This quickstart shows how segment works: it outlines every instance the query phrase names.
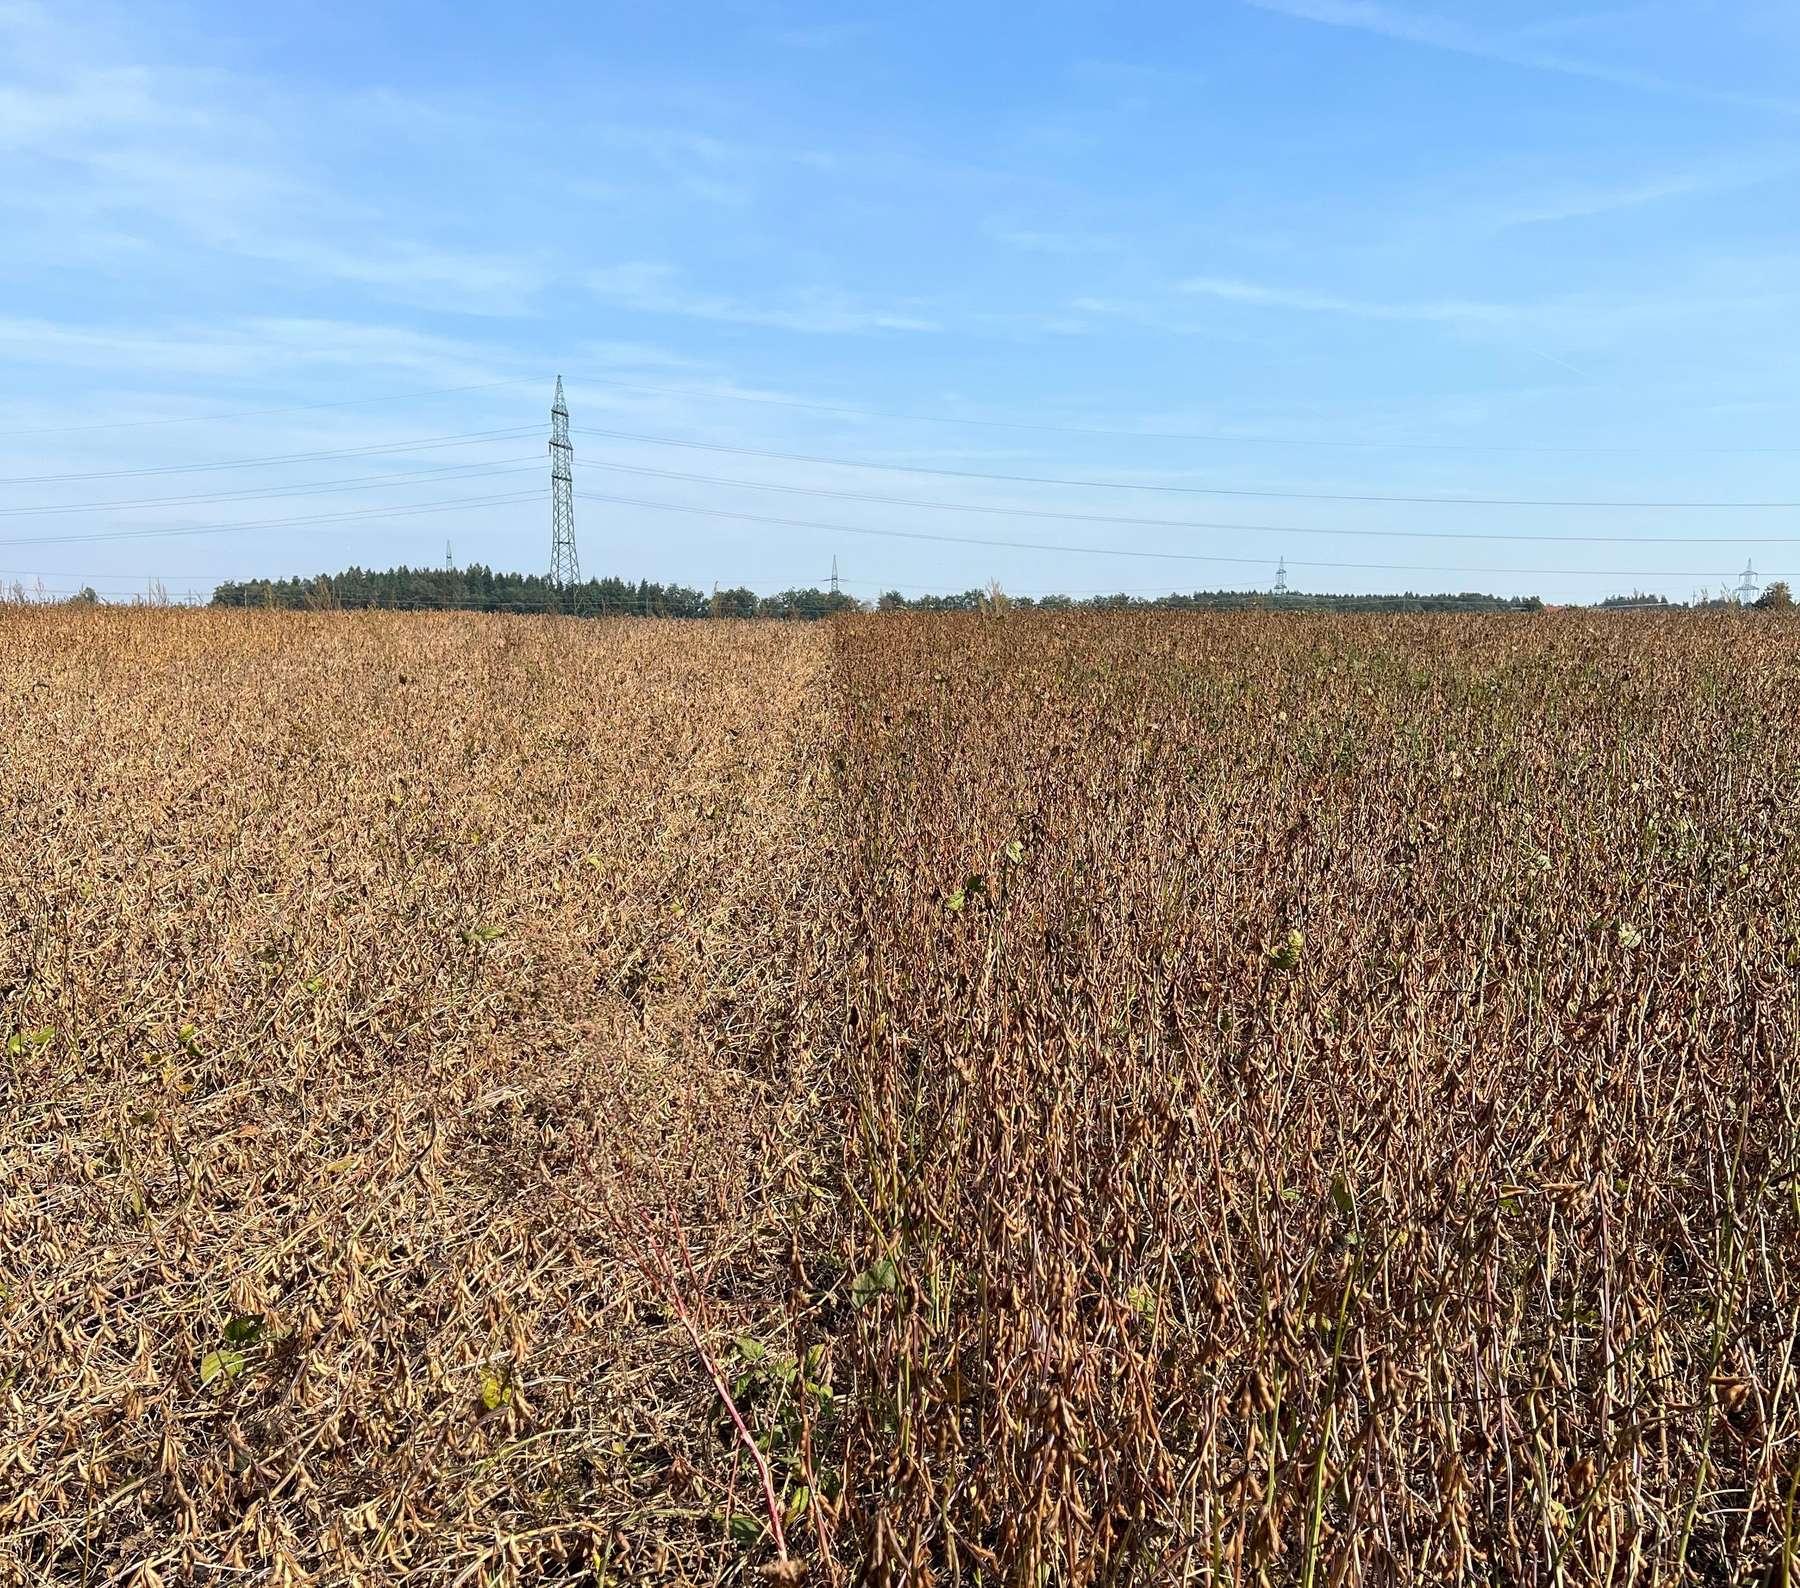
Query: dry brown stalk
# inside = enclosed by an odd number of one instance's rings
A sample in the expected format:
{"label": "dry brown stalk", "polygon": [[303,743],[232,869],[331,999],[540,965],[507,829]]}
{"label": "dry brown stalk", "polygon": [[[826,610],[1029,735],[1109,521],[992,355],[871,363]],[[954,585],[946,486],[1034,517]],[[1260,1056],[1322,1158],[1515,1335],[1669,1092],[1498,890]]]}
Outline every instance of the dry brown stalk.
{"label": "dry brown stalk", "polygon": [[[813,628],[334,613],[0,610],[0,1583],[735,1583],[809,1562],[832,1582],[1089,1585],[1764,1584],[1793,1581],[1800,1414],[1800,670],[1793,625],[1758,613],[1405,617],[1053,615],[1011,601],[1001,621],[884,615]],[[735,1481],[755,1469],[762,1504],[738,1514]]]}

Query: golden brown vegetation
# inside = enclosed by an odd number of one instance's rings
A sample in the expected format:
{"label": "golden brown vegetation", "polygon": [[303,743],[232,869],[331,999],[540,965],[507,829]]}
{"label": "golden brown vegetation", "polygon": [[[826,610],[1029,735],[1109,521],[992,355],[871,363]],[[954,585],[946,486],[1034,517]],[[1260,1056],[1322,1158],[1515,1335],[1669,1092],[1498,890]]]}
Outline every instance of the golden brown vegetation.
{"label": "golden brown vegetation", "polygon": [[16,1581],[740,1581],[757,1579],[994,1584],[1789,1583],[1800,1477],[1800,666],[1791,625],[1758,615],[1495,618],[1041,618],[995,605],[983,618],[860,618],[822,629],[359,615],[5,612],[0,700],[0,1032],[8,1039],[0,1215],[0,1561]]}
{"label": "golden brown vegetation", "polygon": [[[526,1581],[619,1551],[618,1528],[659,1507],[677,1513],[648,1530],[679,1539],[719,1498],[645,1496],[643,1474],[712,1439],[710,1393],[669,1318],[620,1265],[621,1176],[641,1161],[738,1296],[713,1308],[728,1323],[756,1313],[755,1265],[730,1267],[771,1219],[786,1111],[772,1106],[770,966],[800,862],[818,638],[793,628],[613,628],[529,619],[32,610],[0,609],[1,1034],[5,1111],[0,1126],[0,1573],[15,1581],[367,1580]],[[652,1571],[653,1551],[613,1570]]]}

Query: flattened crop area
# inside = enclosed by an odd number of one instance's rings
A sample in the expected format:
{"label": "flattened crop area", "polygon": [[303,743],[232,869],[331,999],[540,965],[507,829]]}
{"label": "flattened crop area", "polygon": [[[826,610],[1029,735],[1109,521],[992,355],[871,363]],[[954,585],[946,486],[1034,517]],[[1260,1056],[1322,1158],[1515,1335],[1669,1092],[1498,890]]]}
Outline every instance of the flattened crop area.
{"label": "flattened crop area", "polygon": [[620,1230],[646,1196],[684,1216],[715,1269],[757,1245],[771,1150],[766,1004],[781,999],[779,930],[799,862],[821,637],[792,627],[612,626],[451,616],[9,612],[0,612],[0,1036],[6,1039],[0,1145],[0,1572],[17,1581],[187,1580],[214,1567],[292,1581],[584,1560],[631,1497],[633,1440],[675,1452],[665,1415],[710,1441],[709,1389],[690,1367],[671,1382],[660,1319],[643,1322],[619,1265]]}

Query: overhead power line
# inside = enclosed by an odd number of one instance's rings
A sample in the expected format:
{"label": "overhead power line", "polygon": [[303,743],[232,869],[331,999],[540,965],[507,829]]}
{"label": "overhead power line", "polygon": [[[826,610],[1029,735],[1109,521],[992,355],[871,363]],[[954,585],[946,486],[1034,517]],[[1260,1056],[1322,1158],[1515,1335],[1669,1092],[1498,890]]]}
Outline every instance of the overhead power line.
{"label": "overhead power line", "polygon": [[198,536],[357,522],[430,513],[456,511],[543,499],[542,489],[476,498],[453,499],[400,506],[228,524],[211,524],[126,531],[105,531],[82,534],[0,539],[0,546],[64,544]]}
{"label": "overhead power line", "polygon": [[1139,527],[1350,537],[1562,543],[1654,545],[1800,545],[1800,537],[1581,535],[1523,534],[1501,531],[1434,531],[1310,526],[1111,515],[916,498],[733,478],[591,459],[583,467],[655,478],[812,497],[937,510]]}
{"label": "overhead power line", "polygon": [[505,439],[513,439],[535,433],[535,425],[415,439],[402,442],[366,444],[362,446],[201,463],[159,465],[127,469],[2,478],[0,485],[44,484],[267,466],[344,457],[394,454]]}
{"label": "overhead power line", "polygon": [[[576,492],[579,497],[605,502],[717,518],[880,538],[978,546],[988,548],[1244,566],[1266,565],[1267,557],[1237,557],[1208,554],[1010,540],[869,527],[708,508],[591,492]],[[1295,566],[1344,570],[1429,573],[1446,575],[1479,574],[1548,577],[1594,576],[1620,578],[1708,578],[1711,574],[1685,570],[1575,569],[1454,567],[1304,559]]]}
{"label": "overhead power line", "polygon": [[507,459],[492,463],[451,465],[380,475],[353,477],[287,487],[194,494],[184,496],[32,506],[0,507],[0,516],[30,516],[100,511],[117,511],[257,500],[324,493],[350,487],[378,488],[393,485],[521,472],[518,466],[536,464],[536,457]]}
{"label": "overhead power line", "polygon": [[671,388],[598,377],[584,377],[584,384],[657,395],[731,401],[843,416],[1050,434],[1092,435],[1112,438],[1293,447],[1542,455],[1773,455],[1800,453],[1800,447],[1654,447],[1517,445],[1476,442],[1430,442],[1360,438],[1285,437],[1222,431],[1172,431],[1127,427],[1063,424],[887,410],[800,400],[759,393],[711,388]]}
{"label": "overhead power line", "polygon": [[[1231,430],[1214,431],[1170,430],[1124,425],[1074,424],[899,410],[783,397],[769,393],[710,387],[671,387],[587,375],[582,384],[653,395],[731,402],[834,415],[1043,434],[1088,435],[1112,438],[1280,447],[1542,455],[1668,455],[1743,456],[1795,454],[1800,447],[1713,447],[1513,444],[1470,441],[1426,441],[1357,437],[1311,437],[1277,436]],[[524,384],[538,377],[520,376],[357,398],[71,426],[57,425],[0,430],[0,438],[83,433],[226,421],[291,413],[378,406]]]}
{"label": "overhead power line", "polygon": [[[297,577],[304,584],[310,576],[271,576],[265,573],[203,572],[94,573],[62,569],[46,570],[0,569],[0,579],[73,579],[85,585],[127,585],[121,596],[148,584],[188,583],[225,584],[286,583]],[[1147,586],[1110,585],[1081,588],[1062,586],[1039,589],[1007,588],[1008,596],[1089,598],[1119,595],[1184,595],[1166,584]],[[891,590],[958,595],[979,589],[966,583],[933,584],[840,575],[840,582],[880,592]],[[407,606],[447,607],[459,610],[480,610],[467,605],[467,600],[413,596],[405,598]],[[560,602],[512,602],[498,596],[486,598],[495,605],[533,610],[564,610]],[[763,577],[756,582],[788,589],[817,588],[796,577],[780,582]],[[1661,602],[1640,605],[1609,603],[1609,610],[1670,610]],[[80,586],[63,589],[43,587],[43,594],[80,594]],[[439,571],[422,565],[414,571],[425,575]],[[733,587],[748,587],[752,581],[739,579]],[[722,587],[732,583],[721,577],[715,584]],[[1695,575],[1675,574],[1667,577],[1691,578]],[[620,579],[627,586],[635,581]]]}
{"label": "overhead power line", "polygon": [[430,398],[436,396],[492,389],[521,383],[532,378],[523,376],[483,382],[418,390],[372,397],[288,405],[214,413],[68,426],[64,425],[19,429],[0,430],[0,437],[85,433],[104,430],[156,427],[192,423],[216,422],[297,412],[371,406]]}
{"label": "overhead power line", "polygon": [[1507,498],[1369,493],[1314,492],[1240,487],[1218,487],[1076,477],[1026,475],[935,467],[779,451],[580,426],[579,434],[623,441],[819,465],[1011,483],[1193,495],[1390,504],[1653,510],[1800,509],[1800,501],[1671,501]]}

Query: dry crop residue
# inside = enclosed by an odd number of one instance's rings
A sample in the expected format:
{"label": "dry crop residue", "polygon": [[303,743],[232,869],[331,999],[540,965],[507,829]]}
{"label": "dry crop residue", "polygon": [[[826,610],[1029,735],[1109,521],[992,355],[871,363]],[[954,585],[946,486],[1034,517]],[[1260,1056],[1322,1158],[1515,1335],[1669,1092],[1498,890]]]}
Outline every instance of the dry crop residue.
{"label": "dry crop residue", "polygon": [[[95,1584],[246,1580],[479,1584],[784,1581],[1062,1585],[1777,1584],[1800,1536],[1800,656],[1792,623],[1760,612],[1414,618],[1049,614],[874,615],[823,625],[606,623],[457,616],[0,610],[0,1009],[6,1113],[0,1145],[0,1580]],[[746,1423],[730,1426],[702,1351]]]}
{"label": "dry crop residue", "polygon": [[512,1580],[630,1549],[651,1476],[685,1447],[712,1450],[710,1387],[620,1249],[623,1217],[645,1198],[682,1218],[709,1276],[729,1275],[739,1314],[755,1311],[784,1149],[772,1009],[790,1009],[780,918],[800,870],[821,637],[795,627],[612,625],[468,616],[0,610],[0,1035],[7,1039],[0,1144],[0,1580],[183,1582],[218,1566],[276,1582],[488,1570]]}

